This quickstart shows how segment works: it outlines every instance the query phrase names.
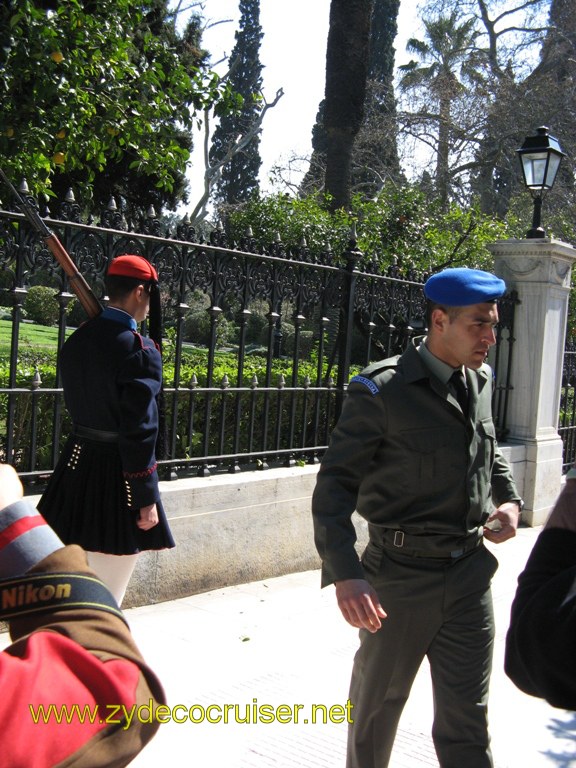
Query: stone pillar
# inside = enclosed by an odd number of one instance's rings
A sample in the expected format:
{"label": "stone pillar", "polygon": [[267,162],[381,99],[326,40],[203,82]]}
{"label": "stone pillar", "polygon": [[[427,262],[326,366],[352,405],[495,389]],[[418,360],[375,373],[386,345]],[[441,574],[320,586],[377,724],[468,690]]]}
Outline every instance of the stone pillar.
{"label": "stone pillar", "polygon": [[576,251],[571,245],[546,238],[539,239],[502,241],[487,245],[495,260],[494,272],[506,282],[508,290],[516,289],[521,304],[516,307],[511,378],[513,390],[510,396],[507,415],[508,442],[524,444],[526,450],[526,463],[523,493],[525,504],[524,520],[531,525],[542,525],[560,490],[562,471],[562,442],[557,430],[562,380],[563,359],[572,265],[576,259]]}

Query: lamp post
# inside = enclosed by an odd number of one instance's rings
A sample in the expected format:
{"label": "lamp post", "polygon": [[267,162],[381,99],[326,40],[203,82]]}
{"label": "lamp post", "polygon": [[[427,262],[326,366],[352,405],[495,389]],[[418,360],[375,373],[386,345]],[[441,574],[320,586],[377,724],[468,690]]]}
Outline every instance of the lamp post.
{"label": "lamp post", "polygon": [[517,151],[520,160],[525,184],[532,194],[534,204],[532,226],[527,233],[527,238],[543,238],[547,235],[541,225],[541,209],[544,192],[551,189],[554,183],[560,163],[564,155],[556,138],[549,135],[547,127],[540,127],[536,129],[537,135],[526,138],[522,146]]}

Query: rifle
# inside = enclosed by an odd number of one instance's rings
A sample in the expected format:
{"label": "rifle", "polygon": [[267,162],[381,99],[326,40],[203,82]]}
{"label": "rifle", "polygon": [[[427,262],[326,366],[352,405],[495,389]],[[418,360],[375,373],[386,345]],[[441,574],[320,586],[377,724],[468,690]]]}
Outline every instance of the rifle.
{"label": "rifle", "polygon": [[40,236],[64,271],[68,278],[71,288],[77,296],[82,306],[90,318],[98,316],[102,310],[102,306],[90,287],[57,237],[48,227],[31,203],[20,195],[0,167],[0,175],[13,194],[24,216]]}

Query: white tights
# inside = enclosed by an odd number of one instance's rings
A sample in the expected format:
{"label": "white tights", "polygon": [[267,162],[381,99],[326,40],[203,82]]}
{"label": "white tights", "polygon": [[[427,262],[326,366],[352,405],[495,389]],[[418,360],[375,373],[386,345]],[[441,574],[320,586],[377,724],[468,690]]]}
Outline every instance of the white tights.
{"label": "white tights", "polygon": [[106,585],[114,597],[118,605],[121,606],[126,590],[137,561],[139,554],[131,555],[124,555],[120,556],[96,552],[87,552],[88,563],[90,567]]}

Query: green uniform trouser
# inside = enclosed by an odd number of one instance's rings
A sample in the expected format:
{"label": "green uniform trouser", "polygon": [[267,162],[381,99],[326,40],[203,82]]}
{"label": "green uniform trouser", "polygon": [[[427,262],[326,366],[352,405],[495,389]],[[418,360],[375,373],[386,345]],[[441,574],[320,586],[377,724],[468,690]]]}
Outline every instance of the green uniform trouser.
{"label": "green uniform trouser", "polygon": [[434,718],[432,735],[441,768],[492,768],[487,721],[487,704],[494,635],[494,622],[490,584],[497,567],[496,558],[483,546],[455,560],[408,557],[370,543],[363,557],[363,564],[367,577],[373,585],[388,616],[376,634],[360,630],[361,645],[355,657],[350,690],[353,723],[349,727],[347,768],[387,768],[400,717],[415,677],[425,655],[430,663],[434,700]]}

